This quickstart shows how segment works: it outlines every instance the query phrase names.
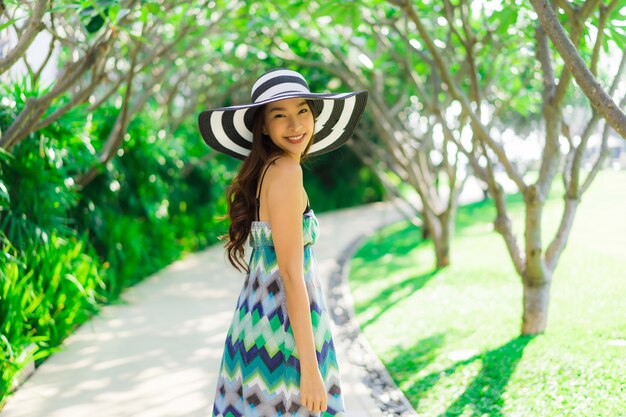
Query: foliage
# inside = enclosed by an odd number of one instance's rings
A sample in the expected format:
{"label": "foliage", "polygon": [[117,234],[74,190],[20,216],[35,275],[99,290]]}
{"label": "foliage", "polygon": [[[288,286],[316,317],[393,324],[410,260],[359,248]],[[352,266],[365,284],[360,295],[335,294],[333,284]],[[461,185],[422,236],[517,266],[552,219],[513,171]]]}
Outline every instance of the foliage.
{"label": "foliage", "polygon": [[[11,382],[18,371],[32,359],[37,363],[57,350],[57,346],[78,326],[98,311],[97,302],[102,300],[96,293],[104,287],[93,251],[87,247],[86,237],[65,239],[53,232],[31,247],[23,248],[24,256],[20,259],[18,252],[4,236],[2,236],[3,258],[0,265],[0,341],[2,352],[0,368],[2,393],[8,392]],[[28,349],[32,343],[36,344],[34,349]]]}
{"label": "foliage", "polygon": [[[77,203],[77,192],[73,187],[71,178],[77,164],[86,163],[90,156],[83,146],[80,139],[81,131],[84,127],[84,114],[75,112],[68,115],[63,124],[53,124],[37,132],[14,148],[11,157],[0,162],[4,167],[1,172],[2,180],[7,187],[8,198],[0,217],[0,230],[4,230],[7,237],[20,252],[25,253],[26,249],[33,246],[47,238],[47,231],[56,230],[65,235],[70,234],[72,230],[71,222],[66,216],[67,211]],[[2,86],[4,95],[13,99],[11,107],[1,107],[0,129],[4,130],[6,121],[18,113],[24,107],[26,99],[44,93],[35,89],[31,89],[25,82]]]}

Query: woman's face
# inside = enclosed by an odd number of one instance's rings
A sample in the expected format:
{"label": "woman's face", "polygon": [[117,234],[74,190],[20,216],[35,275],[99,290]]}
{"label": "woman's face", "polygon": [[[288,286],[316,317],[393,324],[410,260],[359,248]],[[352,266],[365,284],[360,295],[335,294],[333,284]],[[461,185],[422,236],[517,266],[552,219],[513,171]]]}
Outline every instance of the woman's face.
{"label": "woman's face", "polygon": [[314,116],[304,98],[292,98],[274,102],[266,105],[264,113],[264,120],[262,132],[270,137],[274,144],[285,151],[289,155],[299,162],[303,153],[312,137],[314,132]]}

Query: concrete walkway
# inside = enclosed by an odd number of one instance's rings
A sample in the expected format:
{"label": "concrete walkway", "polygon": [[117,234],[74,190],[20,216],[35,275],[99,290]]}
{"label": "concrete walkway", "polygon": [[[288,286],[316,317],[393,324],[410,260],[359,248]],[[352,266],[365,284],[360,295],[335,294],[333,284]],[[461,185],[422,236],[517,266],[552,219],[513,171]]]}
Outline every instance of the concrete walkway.
{"label": "concrete walkway", "polygon": [[[210,417],[218,370],[227,331],[243,281],[243,275],[226,262],[223,247],[218,244],[202,252],[189,255],[123,293],[124,304],[105,307],[101,314],[80,328],[66,340],[61,351],[49,358],[8,401],[0,416],[5,417]],[[328,295],[328,276],[337,266],[337,259],[347,245],[360,235],[401,218],[391,203],[376,203],[370,205],[319,215],[320,235],[315,247],[322,285]],[[342,343],[337,343],[339,364],[348,417],[379,417],[380,413],[358,375],[357,369],[349,361]],[[246,246],[247,260],[250,248]]]}

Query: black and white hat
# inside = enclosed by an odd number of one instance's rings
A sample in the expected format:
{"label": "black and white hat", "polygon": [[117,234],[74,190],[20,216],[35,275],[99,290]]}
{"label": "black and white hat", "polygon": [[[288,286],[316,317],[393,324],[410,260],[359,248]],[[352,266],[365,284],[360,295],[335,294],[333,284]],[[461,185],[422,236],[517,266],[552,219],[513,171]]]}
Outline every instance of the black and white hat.
{"label": "black and white hat", "polygon": [[198,117],[199,129],[204,140],[212,149],[242,160],[251,152],[253,135],[252,130],[254,113],[258,107],[271,102],[296,97],[311,100],[316,109],[317,116],[315,123],[314,141],[307,155],[314,156],[329,152],[343,145],[350,137],[365,107],[367,100],[367,91],[340,93],[311,93],[304,77],[296,71],[285,69],[276,69],[263,74],[254,84],[251,91],[251,103],[202,111]]}

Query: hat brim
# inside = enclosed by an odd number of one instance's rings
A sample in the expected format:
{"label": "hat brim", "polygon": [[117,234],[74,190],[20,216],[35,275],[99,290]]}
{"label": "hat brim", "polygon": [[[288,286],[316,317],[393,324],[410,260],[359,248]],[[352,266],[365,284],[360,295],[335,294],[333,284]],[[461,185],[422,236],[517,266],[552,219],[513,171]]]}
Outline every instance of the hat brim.
{"label": "hat brim", "polygon": [[198,117],[199,129],[203,139],[207,145],[217,151],[242,160],[248,156],[252,148],[252,126],[254,113],[258,107],[275,101],[292,98],[302,98],[312,100],[317,104],[318,115],[315,121],[314,141],[309,150],[308,156],[316,156],[329,152],[343,145],[351,136],[365,108],[368,96],[367,91],[359,91],[347,93],[315,93],[287,92],[269,99],[254,103],[218,108],[201,112]]}

